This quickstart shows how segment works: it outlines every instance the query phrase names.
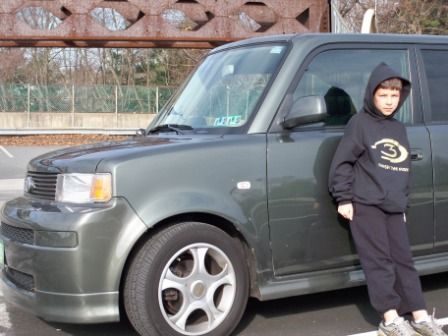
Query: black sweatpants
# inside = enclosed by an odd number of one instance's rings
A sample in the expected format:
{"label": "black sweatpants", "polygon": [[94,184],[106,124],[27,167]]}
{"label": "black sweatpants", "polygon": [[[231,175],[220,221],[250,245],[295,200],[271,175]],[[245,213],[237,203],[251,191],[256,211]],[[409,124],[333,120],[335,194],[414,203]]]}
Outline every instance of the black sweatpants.
{"label": "black sweatpants", "polygon": [[354,206],[354,217],[350,224],[351,230],[357,250],[366,278],[370,302],[380,315],[391,309],[396,309],[400,315],[426,308],[419,277],[413,263],[407,230],[404,215],[386,213],[377,207],[364,205],[357,203]]}

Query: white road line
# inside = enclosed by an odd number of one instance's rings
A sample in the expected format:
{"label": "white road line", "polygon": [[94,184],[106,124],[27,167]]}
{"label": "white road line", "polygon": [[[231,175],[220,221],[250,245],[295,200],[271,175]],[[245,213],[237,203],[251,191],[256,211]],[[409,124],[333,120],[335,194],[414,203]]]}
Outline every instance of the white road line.
{"label": "white road line", "polygon": [[[347,336],[377,336],[378,334],[378,333],[375,329],[375,331],[365,332],[366,333],[353,334]],[[437,319],[438,324],[443,326],[448,325],[448,317],[445,318]]]}
{"label": "white road line", "polygon": [[19,191],[23,189],[24,181],[23,179],[0,179],[0,192],[3,191]]}
{"label": "white road line", "polygon": [[8,313],[6,305],[3,303],[1,303],[0,306],[0,326],[4,327],[3,328],[8,330],[12,328],[12,322],[11,324],[9,313]]}
{"label": "white road line", "polygon": [[4,154],[10,158],[13,158],[13,156],[7,149],[2,146],[0,146],[0,150],[4,152]]}
{"label": "white road line", "polygon": [[[6,329],[11,329],[12,327],[12,323],[11,323],[9,314],[5,303],[0,303],[0,326]],[[0,298],[3,302],[3,293],[0,289]]]}

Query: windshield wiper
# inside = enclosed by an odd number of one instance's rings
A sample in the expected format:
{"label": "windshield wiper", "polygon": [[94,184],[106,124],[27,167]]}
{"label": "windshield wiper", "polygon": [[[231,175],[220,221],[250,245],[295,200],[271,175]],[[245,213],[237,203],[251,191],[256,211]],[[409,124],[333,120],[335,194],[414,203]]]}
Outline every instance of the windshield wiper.
{"label": "windshield wiper", "polygon": [[149,130],[148,134],[150,134],[162,132],[175,132],[179,135],[183,135],[185,130],[194,130],[192,129],[194,128],[189,125],[171,124],[163,124],[155,127]]}

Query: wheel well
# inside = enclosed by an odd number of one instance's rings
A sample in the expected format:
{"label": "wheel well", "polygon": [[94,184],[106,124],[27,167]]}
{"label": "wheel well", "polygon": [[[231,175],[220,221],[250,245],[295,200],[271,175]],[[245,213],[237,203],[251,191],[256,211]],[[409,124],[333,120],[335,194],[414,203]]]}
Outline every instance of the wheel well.
{"label": "wheel well", "polygon": [[125,314],[122,295],[123,291],[124,282],[130,263],[134,256],[141,246],[143,244],[154,235],[168,227],[184,222],[198,222],[214,226],[224,231],[230,236],[238,241],[246,258],[249,273],[250,285],[250,296],[259,298],[260,296],[258,288],[258,283],[256,273],[256,265],[255,256],[249,244],[239,230],[237,230],[234,224],[224,218],[214,215],[203,213],[188,213],[174,216],[165,219],[155,225],[146,231],[140,238],[133,247],[126,261],[120,280],[120,307],[121,315],[124,316]]}

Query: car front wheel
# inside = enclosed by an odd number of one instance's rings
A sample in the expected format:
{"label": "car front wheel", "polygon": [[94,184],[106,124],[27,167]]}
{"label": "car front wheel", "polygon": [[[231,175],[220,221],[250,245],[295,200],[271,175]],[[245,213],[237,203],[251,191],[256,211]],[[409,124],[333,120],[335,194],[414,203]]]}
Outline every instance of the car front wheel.
{"label": "car front wheel", "polygon": [[245,309],[248,296],[249,280],[246,261],[241,243],[218,228],[203,223],[187,222],[169,227],[145,242],[132,260],[124,285],[124,303],[129,319],[136,330],[142,335],[211,335],[222,336],[229,335],[238,323]]}

